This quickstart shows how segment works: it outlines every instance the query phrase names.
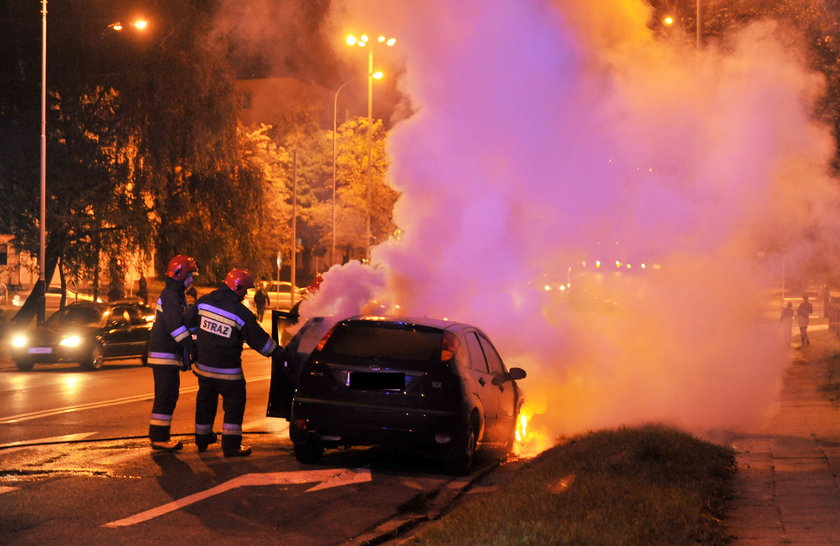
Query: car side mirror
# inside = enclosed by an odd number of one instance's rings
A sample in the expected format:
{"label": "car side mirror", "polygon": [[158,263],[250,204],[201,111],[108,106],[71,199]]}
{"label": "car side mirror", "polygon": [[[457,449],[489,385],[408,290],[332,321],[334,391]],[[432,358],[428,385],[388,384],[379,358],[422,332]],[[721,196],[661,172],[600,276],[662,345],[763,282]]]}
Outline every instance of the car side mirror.
{"label": "car side mirror", "polygon": [[495,386],[499,386],[508,381],[522,379],[526,377],[526,373],[523,369],[519,368],[511,368],[506,374],[499,376],[494,376],[491,383]]}

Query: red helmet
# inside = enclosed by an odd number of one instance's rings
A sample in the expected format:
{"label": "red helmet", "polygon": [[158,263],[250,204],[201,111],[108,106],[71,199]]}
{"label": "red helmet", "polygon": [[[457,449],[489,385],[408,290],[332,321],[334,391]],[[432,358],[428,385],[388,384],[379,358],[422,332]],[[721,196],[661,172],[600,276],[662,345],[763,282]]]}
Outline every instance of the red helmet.
{"label": "red helmet", "polygon": [[194,258],[184,255],[177,255],[170,260],[166,273],[166,276],[178,281],[184,281],[190,273],[197,274],[197,268]]}
{"label": "red helmet", "polygon": [[244,297],[248,289],[253,288],[255,284],[253,275],[246,269],[238,268],[234,268],[228,272],[224,280],[225,284],[240,297]]}

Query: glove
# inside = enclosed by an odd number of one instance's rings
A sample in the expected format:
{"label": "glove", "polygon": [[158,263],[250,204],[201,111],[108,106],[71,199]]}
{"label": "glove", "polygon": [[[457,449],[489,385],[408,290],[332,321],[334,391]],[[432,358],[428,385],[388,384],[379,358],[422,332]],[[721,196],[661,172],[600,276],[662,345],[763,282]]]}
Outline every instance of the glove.
{"label": "glove", "polygon": [[191,369],[192,365],[197,359],[197,347],[195,343],[191,343],[189,346],[184,348],[183,351],[182,371],[188,371]]}

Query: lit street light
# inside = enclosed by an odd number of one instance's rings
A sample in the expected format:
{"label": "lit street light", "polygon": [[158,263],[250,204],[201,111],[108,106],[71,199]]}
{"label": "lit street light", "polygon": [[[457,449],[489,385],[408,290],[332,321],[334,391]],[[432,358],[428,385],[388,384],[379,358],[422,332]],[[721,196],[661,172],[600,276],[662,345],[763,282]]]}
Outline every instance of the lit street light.
{"label": "lit street light", "polygon": [[[141,31],[146,29],[148,25],[148,21],[139,19],[128,24],[133,27],[137,30]],[[110,24],[107,28],[117,31],[122,31],[126,27],[120,22],[115,22]]]}
{"label": "lit street light", "polygon": [[[42,40],[41,71],[41,111],[40,134],[40,203],[39,226],[39,275],[38,286],[36,290],[37,302],[36,319],[39,324],[45,320],[46,268],[46,160],[47,144],[46,127],[47,93],[47,10],[48,0],[41,0],[42,31],[41,36]],[[137,20],[130,25],[139,30],[145,30],[149,23],[144,20]],[[106,28],[121,30],[124,26],[119,23],[113,23]]]}
{"label": "lit street light", "polygon": [[371,203],[370,201],[372,172],[371,159],[371,135],[373,123],[372,105],[373,89],[373,79],[381,79],[383,75],[381,71],[374,72],[373,65],[373,48],[375,43],[378,43],[391,48],[396,42],[395,38],[390,38],[380,35],[375,42],[370,42],[368,35],[364,34],[358,38],[350,34],[346,39],[346,43],[351,46],[367,47],[368,51],[368,120],[369,124],[367,134],[367,153],[368,157],[367,166],[367,189],[366,193],[367,209],[366,230],[367,244],[366,257],[370,262],[371,234]]}

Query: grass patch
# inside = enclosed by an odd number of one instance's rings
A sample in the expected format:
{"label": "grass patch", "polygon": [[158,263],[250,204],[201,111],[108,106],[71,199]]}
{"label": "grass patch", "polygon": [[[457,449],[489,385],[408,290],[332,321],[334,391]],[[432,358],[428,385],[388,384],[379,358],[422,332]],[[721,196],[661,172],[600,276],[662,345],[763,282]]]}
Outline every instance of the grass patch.
{"label": "grass patch", "polygon": [[802,364],[826,362],[826,374],[824,382],[819,388],[836,406],[840,406],[840,341],[835,334],[825,330],[821,330],[808,335],[812,340],[812,345],[798,349],[796,363]]}
{"label": "grass patch", "polygon": [[734,452],[663,426],[646,426],[588,433],[543,452],[495,492],[466,498],[441,519],[426,526],[412,542],[420,544],[627,544],[666,545],[694,543],[725,544],[730,541],[721,522],[735,467]]}

